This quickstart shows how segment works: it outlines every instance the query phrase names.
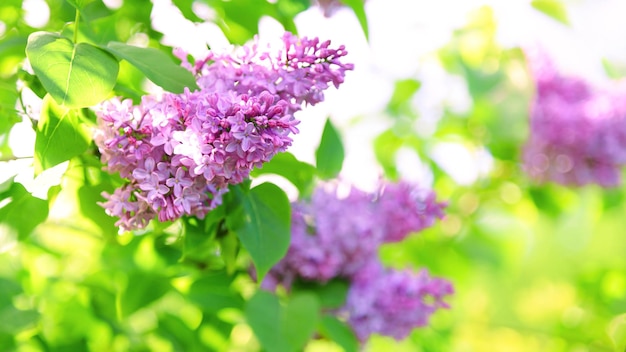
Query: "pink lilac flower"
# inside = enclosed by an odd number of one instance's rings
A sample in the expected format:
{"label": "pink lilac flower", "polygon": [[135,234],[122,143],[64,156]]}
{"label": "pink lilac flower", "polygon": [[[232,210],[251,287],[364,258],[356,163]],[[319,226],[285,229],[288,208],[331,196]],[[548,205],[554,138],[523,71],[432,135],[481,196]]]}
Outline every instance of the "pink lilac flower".
{"label": "pink lilac flower", "polygon": [[388,336],[401,340],[407,337],[413,329],[426,326],[431,315],[440,308],[450,308],[443,298],[454,293],[452,284],[444,279],[431,277],[425,269],[415,272],[407,269],[401,270],[383,268],[378,261],[370,261],[352,280],[348,293],[345,306],[340,310],[340,314],[347,316],[347,321],[360,341],[364,342],[373,334]]}
{"label": "pink lilac flower", "polygon": [[606,187],[618,186],[621,182],[621,168],[626,162],[626,82],[617,82],[601,87],[595,86],[579,77],[561,74],[545,52],[537,48],[526,51],[531,72],[536,84],[536,91],[530,114],[530,136],[524,148],[525,171],[533,178],[541,182],[552,181],[567,185],[578,186],[593,183]]}
{"label": "pink lilac flower", "polygon": [[[121,191],[103,195],[108,200],[102,204],[110,215],[120,217],[119,225],[122,231],[145,227],[151,218],[157,217],[161,221],[174,220],[184,215],[201,217],[221,203],[221,197],[229,185],[240,183],[248,177],[251,170],[270,160],[277,153],[286,150],[292,143],[292,135],[298,133],[299,120],[293,115],[307,105],[313,105],[323,100],[323,91],[332,85],[338,87],[343,81],[345,72],[354,68],[340,59],[348,53],[342,45],[336,49],[330,48],[330,41],[321,42],[317,39],[298,38],[287,32],[283,38],[283,48],[276,50],[260,50],[256,41],[230,54],[209,53],[207,57],[191,63],[187,61],[187,55],[180,50],[175,53],[184,60],[182,65],[193,72],[201,89],[193,92],[187,89],[181,94],[165,93],[162,97],[144,96],[140,104],[135,105],[129,100],[113,99],[104,103],[97,113],[99,126],[94,137],[107,171],[118,174],[127,180]],[[125,202],[121,209],[117,201]]]}

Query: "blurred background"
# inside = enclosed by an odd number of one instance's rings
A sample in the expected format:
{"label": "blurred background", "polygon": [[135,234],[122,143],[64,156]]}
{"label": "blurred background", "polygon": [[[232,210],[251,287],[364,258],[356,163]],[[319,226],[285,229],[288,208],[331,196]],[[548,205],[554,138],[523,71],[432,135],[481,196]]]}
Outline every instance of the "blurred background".
{"label": "blurred background", "polygon": [[[626,346],[626,206],[624,187],[607,189],[592,185],[573,189],[555,184],[536,184],[524,174],[520,160],[529,129],[529,108],[535,91],[523,53],[524,47],[541,44],[563,71],[600,85],[620,79],[626,71],[625,2],[617,0],[460,1],[366,0],[367,36],[353,9],[340,5],[325,11],[314,5],[293,17],[299,35],[314,36],[347,46],[348,60],[356,65],[340,89],[328,92],[326,102],[300,112],[300,132],[290,150],[298,159],[312,163],[327,115],[339,129],[347,152],[341,177],[363,189],[372,189],[381,177],[410,179],[434,191],[449,204],[446,218],[424,232],[383,248],[380,256],[388,267],[428,268],[431,273],[454,282],[456,293],[449,301],[452,309],[436,312],[429,327],[418,329],[403,342],[374,336],[364,350],[368,351],[623,351]],[[149,350],[176,350],[187,342],[167,338],[172,330],[183,336],[191,326],[200,330],[200,339],[214,350],[253,351],[258,347],[235,311],[223,313],[219,318],[236,324],[229,336],[218,319],[211,321],[199,311],[215,309],[204,297],[226,297],[210,290],[214,283],[232,283],[222,276],[194,285],[182,279],[172,285],[189,288],[192,299],[186,302],[158,283],[166,270],[185,270],[171,266],[175,257],[159,238],[123,236],[112,244],[100,239],[113,225],[95,204],[98,193],[88,191],[93,185],[79,183],[71,170],[61,179],[68,166],[66,162],[33,182],[31,169],[18,161],[3,164],[0,172],[12,175],[28,189],[45,198],[62,181],[64,192],[57,195],[77,204],[51,210],[48,220],[36,228],[33,240],[18,243],[5,232],[0,239],[0,301],[9,296],[12,309],[0,310],[0,346],[9,340],[19,351],[37,351],[32,324],[41,321],[46,338],[72,350],[73,346],[114,346],[121,351],[141,337]],[[217,20],[218,14],[203,1],[176,1],[199,19],[196,23],[166,0],[154,0],[147,19],[162,36],[159,42],[199,56],[209,47],[218,49],[257,30],[262,40],[280,38],[284,25],[270,17],[258,16],[241,37],[223,33]],[[47,27],[58,9],[43,0],[23,1],[24,20],[33,28]],[[8,141],[15,155],[32,155],[33,131],[27,118],[13,127]],[[132,312],[123,337],[103,323],[121,312]],[[133,29],[129,42],[148,45],[150,28],[119,22]],[[132,1],[106,0],[108,8],[140,12]],[[124,303],[115,302],[118,290],[136,292]],[[337,346],[313,343],[306,350],[338,350]],[[242,11],[242,16],[254,13],[252,1],[247,1]],[[38,304],[32,300],[46,302],[39,314],[27,309]],[[278,178],[277,182],[294,198],[294,190]],[[29,214],[14,215],[28,221]],[[36,113],[36,102],[27,106]]]}

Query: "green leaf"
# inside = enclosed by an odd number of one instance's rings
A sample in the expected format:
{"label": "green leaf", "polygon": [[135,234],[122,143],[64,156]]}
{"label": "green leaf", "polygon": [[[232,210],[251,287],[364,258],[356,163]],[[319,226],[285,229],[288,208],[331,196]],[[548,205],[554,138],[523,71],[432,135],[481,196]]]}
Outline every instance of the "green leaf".
{"label": "green leaf", "polygon": [[293,292],[309,292],[317,296],[322,307],[326,308],[335,309],[344,305],[349,287],[349,285],[347,281],[343,279],[334,279],[330,281],[322,284],[317,282],[307,281],[298,282],[293,288]]}
{"label": "green leaf", "polygon": [[366,39],[369,40],[369,31],[367,18],[365,10],[365,0],[339,0],[344,4],[351,8],[356,16],[361,26]]}
{"label": "green leaf", "polygon": [[611,320],[607,328],[607,333],[612,342],[614,346],[616,351],[622,351],[626,349],[626,314],[621,314]]}
{"label": "green leaf", "polygon": [[319,318],[320,304],[315,296],[311,294],[296,294],[292,296],[284,310],[282,317],[281,326],[284,333],[284,337],[289,346],[291,351],[301,351],[307,342],[312,336],[315,331]]}
{"label": "green leaf", "polygon": [[251,298],[248,301],[245,308],[245,315],[247,323],[249,324],[262,346],[269,352],[289,352],[289,347],[281,331],[281,307],[278,298],[274,295],[268,292],[260,290]]}
{"label": "green leaf", "polygon": [[359,345],[356,336],[350,327],[343,322],[337,319],[335,316],[326,315],[322,317],[319,330],[322,335],[334,341],[347,352],[357,352]]}
{"label": "green leaf", "polygon": [[35,171],[37,174],[44,170],[70,159],[75,156],[79,155],[86,151],[92,138],[80,123],[79,116],[80,110],[69,110],[56,104],[49,96],[46,96],[43,101],[41,116],[37,126],[35,145]]}
{"label": "green leaf", "polygon": [[312,336],[319,320],[319,303],[314,295],[304,294],[294,295],[283,307],[275,295],[265,291],[258,291],[247,303],[245,310],[246,320],[259,340],[264,349],[270,352],[285,352],[300,351]]}
{"label": "green leaf", "polygon": [[38,198],[31,195],[20,183],[14,182],[9,189],[1,195],[1,199],[10,198],[10,202],[0,209],[0,223],[4,224],[16,232],[18,239],[22,240],[26,238],[30,235],[37,225],[45,221],[48,215],[48,203],[44,200]]}
{"label": "green leaf", "polygon": [[323,179],[328,179],[335,178],[339,173],[341,171],[344,158],[344,150],[340,135],[331,122],[330,119],[327,119],[319,146],[316,151],[316,163],[318,175]]}
{"label": "green leaf", "polygon": [[286,254],[290,241],[291,206],[286,195],[276,184],[264,183],[252,189],[246,194],[239,187],[235,187],[231,190],[241,208],[236,212],[228,212],[226,220],[228,227],[237,234],[243,246],[249,253],[256,268],[259,283],[271,267],[275,264]]}
{"label": "green leaf", "polygon": [[36,324],[40,315],[39,313],[33,310],[20,310],[12,306],[10,306],[0,310],[0,332],[9,333],[16,335],[25,330],[33,328]]}
{"label": "green leaf", "polygon": [[615,79],[620,79],[626,77],[626,65],[620,62],[616,62],[603,58],[602,63],[604,70],[608,77]]}
{"label": "green leaf", "polygon": [[171,289],[168,278],[164,276],[155,273],[139,272],[134,272],[128,275],[127,284],[126,288],[122,294],[120,307],[122,316],[127,317],[139,309],[147,306],[161,297]]}
{"label": "green leaf", "polygon": [[254,177],[264,174],[274,174],[282,176],[291,182],[298,190],[301,196],[309,194],[313,187],[313,183],[315,174],[315,167],[307,163],[299,161],[290,152],[284,152],[276,155],[267,163],[263,164],[262,168],[253,170],[251,174]]}
{"label": "green leaf", "polygon": [[400,80],[395,83],[395,88],[392,96],[387,106],[388,110],[393,114],[397,114],[401,112],[403,107],[410,105],[409,102],[410,98],[418,91],[421,86],[421,82],[417,80],[413,79],[406,79],[404,80]]}
{"label": "green leaf", "polygon": [[160,50],[153,48],[146,48],[138,47],[117,42],[112,42],[107,45],[106,49],[118,57],[127,61],[138,69],[149,79],[157,85],[168,91],[175,93],[182,93],[186,87],[193,91],[198,88],[193,74],[188,70],[173,62],[170,57]]}
{"label": "green leaf", "polygon": [[78,10],[81,10],[88,4],[94,1],[95,0],[68,0],[66,1]]}
{"label": "green leaf", "polygon": [[225,271],[209,272],[190,286],[188,294],[189,300],[197,304],[204,312],[215,313],[224,308],[240,308],[243,304],[243,300],[231,287],[233,277],[228,275]]}
{"label": "green leaf", "polygon": [[202,22],[202,19],[197,16],[192,7],[195,0],[172,0],[173,5],[175,5],[181,12],[185,18],[193,22]]}
{"label": "green leaf", "polygon": [[566,25],[569,25],[569,21],[566,9],[563,3],[559,0],[533,0],[531,4],[534,8],[540,11],[558,21]]}
{"label": "green leaf", "polygon": [[92,106],[107,98],[114,87],[119,67],[118,62],[108,52],[87,43],[74,44],[67,38],[48,32],[36,32],[29,35],[26,51],[28,58],[35,73],[39,78],[42,84],[58,104],[73,108],[79,108]]}

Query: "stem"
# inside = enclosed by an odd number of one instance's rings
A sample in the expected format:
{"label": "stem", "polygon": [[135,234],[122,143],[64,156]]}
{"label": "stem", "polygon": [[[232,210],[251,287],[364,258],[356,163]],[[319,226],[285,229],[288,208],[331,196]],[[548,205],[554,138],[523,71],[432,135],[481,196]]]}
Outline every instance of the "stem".
{"label": "stem", "polygon": [[78,39],[78,25],[80,16],[80,12],[77,8],[76,12],[75,21],[74,35],[73,38],[74,44],[76,44]]}

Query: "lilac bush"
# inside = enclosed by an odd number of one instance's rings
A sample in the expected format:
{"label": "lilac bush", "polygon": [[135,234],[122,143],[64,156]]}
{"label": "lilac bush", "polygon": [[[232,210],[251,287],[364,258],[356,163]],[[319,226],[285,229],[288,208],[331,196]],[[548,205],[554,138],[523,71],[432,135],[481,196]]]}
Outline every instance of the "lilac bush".
{"label": "lilac bush", "polygon": [[152,95],[144,96],[137,106],[130,100],[113,99],[104,103],[97,113],[99,126],[94,138],[107,171],[119,173],[127,182],[111,194],[104,193],[106,201],[101,204],[109,215],[119,218],[117,224],[122,231],[144,228],[153,217],[161,221],[174,220],[185,214],[203,218],[207,212],[219,205],[228,185],[240,183],[249,176],[250,171],[268,161],[277,153],[286,150],[291,144],[299,122],[294,114],[305,106],[321,102],[324,98],[323,91],[332,85],[337,88],[343,81],[346,71],[353,69],[353,65],[340,61],[348,53],[343,46],[331,49],[329,41],[321,42],[317,39],[299,38],[288,32],[283,37],[283,48],[279,50],[261,50],[257,40],[230,53],[210,52],[206,58],[189,62],[186,53],[176,49],[176,55],[182,59],[182,65],[194,74],[200,89],[192,92],[187,89],[181,94],[165,93],[160,97]]}
{"label": "lilac bush", "polygon": [[338,316],[345,316],[360,340],[365,341],[372,334],[376,333],[402,339],[414,328],[426,325],[430,315],[439,308],[447,307],[442,299],[453,292],[452,285],[446,280],[430,277],[425,269],[416,274],[409,270],[400,271],[383,268],[377,256],[380,246],[386,243],[399,241],[432,225],[444,215],[445,203],[437,202],[435,192],[421,189],[405,181],[395,183],[383,183],[377,192],[370,194],[352,187],[347,195],[341,196],[337,185],[330,183],[320,185],[314,192],[310,200],[295,202],[292,207],[292,240],[286,256],[272,268],[261,284],[265,289],[275,290],[279,284],[288,289],[297,281],[304,281],[325,283],[334,278],[346,279],[350,284],[346,305],[337,311]]}
{"label": "lilac bush", "polygon": [[530,114],[530,135],[524,149],[524,157],[525,169],[530,176],[541,182],[552,181],[567,185],[578,186],[593,183],[606,187],[618,186],[621,182],[621,168],[626,162],[626,85],[621,82],[601,87],[597,87],[579,77],[565,75],[560,73],[546,53],[537,48],[526,51],[532,76],[536,85],[536,91]]}

